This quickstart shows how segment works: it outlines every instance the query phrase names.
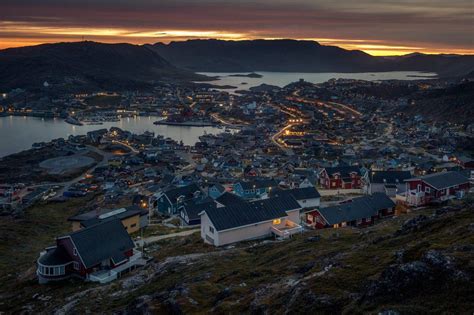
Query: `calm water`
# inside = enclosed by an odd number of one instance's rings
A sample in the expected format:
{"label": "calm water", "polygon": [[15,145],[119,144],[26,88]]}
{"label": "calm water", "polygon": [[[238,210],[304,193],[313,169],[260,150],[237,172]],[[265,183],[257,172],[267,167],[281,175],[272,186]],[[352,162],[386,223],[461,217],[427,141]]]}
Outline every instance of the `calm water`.
{"label": "calm water", "polygon": [[77,126],[66,123],[63,119],[46,119],[31,117],[10,116],[8,117],[0,117],[0,157],[31,148],[31,145],[36,142],[49,141],[53,139],[62,137],[66,138],[70,135],[80,135],[85,134],[89,131],[115,126],[135,133],[142,133],[145,131],[152,131],[165,137],[169,137],[177,141],[182,141],[187,145],[192,145],[199,141],[198,137],[206,133],[211,134],[222,133],[224,129],[220,129],[213,127],[189,127],[175,126],[155,125],[152,123],[158,119],[155,117],[147,117],[125,118],[118,122],[107,122],[100,125],[91,125]]}
{"label": "calm water", "polygon": [[[236,77],[228,75],[235,74],[248,74],[246,73],[214,73],[210,72],[200,73],[209,76],[218,76],[219,80],[215,81],[211,81],[208,83],[219,85],[229,85],[237,87],[237,89],[227,89],[224,91],[233,92],[236,90],[245,90],[263,83],[282,87],[290,83],[303,79],[306,81],[313,83],[323,83],[333,78],[337,79],[341,78],[350,79],[358,79],[370,81],[391,80],[403,80],[426,79],[435,78],[437,73],[432,73],[413,71],[395,71],[391,72],[356,73],[299,73],[277,72],[256,72],[264,77],[260,78]],[[248,84],[241,84],[245,82]]]}

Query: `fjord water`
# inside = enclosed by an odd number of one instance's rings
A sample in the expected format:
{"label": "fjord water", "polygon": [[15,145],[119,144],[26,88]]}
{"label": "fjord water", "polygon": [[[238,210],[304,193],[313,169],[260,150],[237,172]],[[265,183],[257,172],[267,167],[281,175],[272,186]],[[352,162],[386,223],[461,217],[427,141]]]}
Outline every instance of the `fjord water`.
{"label": "fjord water", "polygon": [[249,73],[237,73],[239,72],[227,73],[205,72],[199,73],[212,77],[218,77],[218,80],[210,81],[208,83],[219,85],[228,85],[236,87],[238,89],[225,89],[225,91],[232,92],[236,90],[246,90],[252,87],[260,85],[264,83],[270,85],[274,85],[282,87],[300,79],[316,84],[325,82],[331,79],[355,79],[371,81],[392,80],[412,80],[431,79],[436,78],[437,74],[429,72],[409,71],[376,72],[362,73],[303,73],[281,72],[263,72],[255,71],[263,77],[260,78],[254,78],[238,76],[230,76],[234,74],[247,74]]}
{"label": "fjord water", "polygon": [[10,116],[6,117],[0,117],[0,157],[31,148],[31,145],[36,142],[49,141],[56,138],[66,138],[70,135],[83,135],[90,131],[105,128],[109,128],[113,126],[136,133],[142,133],[145,131],[153,131],[157,135],[161,135],[180,141],[187,145],[192,145],[199,141],[199,137],[205,133],[212,134],[223,132],[223,129],[219,129],[214,127],[192,127],[178,126],[154,125],[153,122],[157,120],[157,117],[144,117],[140,116],[133,118],[123,118],[117,122],[105,122],[101,125],[89,125],[77,126],[67,123],[62,119],[46,119],[33,117],[19,116]]}
{"label": "fjord water", "polygon": [[[70,135],[78,135],[85,134],[89,131],[115,126],[136,133],[141,133],[145,131],[152,131],[160,135],[174,139],[188,145],[192,145],[198,141],[199,137],[205,133],[221,133],[222,129],[211,127],[194,127],[176,126],[154,125],[153,122],[158,119],[151,117],[124,118],[117,122],[107,122],[102,125],[93,125],[75,126],[67,123],[62,119],[46,119],[31,117],[11,116],[7,117],[0,117],[0,157],[31,148],[32,144],[36,142],[49,141],[56,138],[66,138]],[[219,80],[208,82],[217,85],[231,85],[238,88],[225,91],[231,92],[241,89],[246,89],[263,83],[282,87],[292,82],[302,79],[314,83],[321,83],[333,78],[359,79],[372,81],[385,80],[403,80],[428,79],[436,77],[436,73],[431,73],[412,71],[396,72],[356,73],[292,73],[270,72],[256,72],[262,75],[262,78],[237,77],[229,75],[238,73],[202,73],[211,76],[219,76]]]}

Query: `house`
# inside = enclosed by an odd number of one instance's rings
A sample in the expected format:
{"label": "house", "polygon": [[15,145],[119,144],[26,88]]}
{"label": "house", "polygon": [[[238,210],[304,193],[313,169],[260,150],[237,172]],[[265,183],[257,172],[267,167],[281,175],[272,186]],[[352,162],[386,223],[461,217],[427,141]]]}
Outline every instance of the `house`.
{"label": "house", "polygon": [[193,183],[186,186],[174,188],[169,189],[155,196],[156,200],[154,204],[156,211],[162,214],[169,215],[173,215],[178,213],[179,204],[180,206],[184,201],[199,197],[204,195],[202,191],[197,184]]}
{"label": "house", "polygon": [[299,204],[302,209],[309,208],[314,208],[319,207],[321,195],[319,193],[314,187],[308,187],[306,188],[300,188],[290,189],[286,190],[278,189],[273,190],[270,194],[271,197],[285,196],[288,195],[293,197]]}
{"label": "house", "polygon": [[322,169],[319,174],[320,184],[323,188],[328,189],[357,189],[361,188],[361,172],[358,166],[340,166],[338,167],[327,167]]}
{"label": "house", "polygon": [[136,250],[133,242],[121,223],[119,219],[113,217],[96,224],[57,238],[56,245],[47,248],[41,253],[37,261],[37,272],[39,283],[43,284],[48,282],[66,279],[70,277],[77,277],[89,281],[104,283],[117,279],[121,274],[137,267],[145,264],[142,253]]}
{"label": "house", "polygon": [[459,172],[452,171],[448,172],[444,172],[431,174],[406,180],[406,190],[404,193],[397,195],[397,198],[411,206],[420,206],[432,203],[438,203],[455,198],[462,198],[469,191],[470,187],[469,179]]}
{"label": "house", "polygon": [[242,203],[246,202],[246,200],[240,197],[235,194],[227,192],[226,192],[217,198],[215,200],[217,204],[217,207],[223,207],[240,203]]}
{"label": "house", "polygon": [[243,198],[247,199],[251,199],[258,198],[265,194],[269,193],[271,190],[277,188],[278,184],[275,180],[271,179],[264,179],[266,180],[243,181],[237,182],[233,187],[234,193]]}
{"label": "house", "polygon": [[353,226],[361,227],[373,224],[376,219],[383,217],[394,215],[395,204],[388,196],[382,193],[374,193],[374,194],[353,199],[350,201],[334,206],[319,209],[306,213],[306,224],[315,228],[338,227]]}
{"label": "house", "polygon": [[104,220],[106,220],[112,217],[119,219],[125,228],[126,231],[130,234],[134,233],[147,226],[149,222],[148,214],[150,213],[146,210],[137,206],[131,206],[112,210],[106,209],[96,210],[70,217],[68,221],[72,223],[72,231],[74,232],[86,227],[94,225]]}
{"label": "house", "polygon": [[292,234],[302,232],[302,228],[299,224],[299,216],[300,206],[294,198],[286,196],[248,202],[239,203],[220,208],[208,209],[200,213],[201,219],[201,238],[207,243],[216,246],[221,246],[237,242],[267,237],[273,235],[284,238],[290,237]]}
{"label": "house", "polygon": [[225,187],[218,183],[210,186],[209,186],[208,190],[208,194],[211,198],[215,199],[224,194],[226,190]]}
{"label": "house", "polygon": [[457,163],[464,168],[469,169],[474,169],[474,159],[464,156],[460,156],[456,158],[455,159],[456,163]]}
{"label": "house", "polygon": [[179,208],[179,214],[182,226],[188,226],[199,225],[201,222],[200,213],[205,210],[217,207],[217,204],[212,198],[208,197],[203,199],[200,198],[196,200],[192,199],[184,202]]}
{"label": "house", "polygon": [[390,197],[395,197],[397,193],[405,191],[405,180],[412,178],[412,174],[408,171],[369,171],[364,174],[363,180],[364,192],[368,194],[372,194],[376,192],[380,192],[384,193]]}

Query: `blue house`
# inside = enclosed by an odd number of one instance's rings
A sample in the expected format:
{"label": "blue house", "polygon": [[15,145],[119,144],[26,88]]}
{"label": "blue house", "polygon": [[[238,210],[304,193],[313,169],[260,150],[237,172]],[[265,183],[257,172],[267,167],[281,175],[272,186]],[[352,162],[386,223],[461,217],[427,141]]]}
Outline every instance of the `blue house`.
{"label": "blue house", "polygon": [[248,199],[258,198],[264,194],[269,192],[273,189],[277,188],[278,184],[275,180],[255,180],[253,181],[249,181],[243,182],[245,181],[238,182],[233,186],[234,192],[237,195],[243,198]]}
{"label": "blue house", "polygon": [[196,198],[204,195],[202,191],[197,184],[193,183],[193,184],[181,187],[169,189],[165,191],[159,195],[155,204],[155,208],[157,212],[168,215],[173,215],[178,213],[179,206],[185,202],[191,199]]}
{"label": "blue house", "polygon": [[210,198],[216,199],[222,195],[226,191],[224,186],[223,186],[220,184],[215,184],[211,186],[209,186],[208,190],[208,194]]}
{"label": "blue house", "polygon": [[209,197],[201,198],[198,197],[187,201],[183,203],[183,204],[179,206],[179,216],[181,220],[181,224],[184,226],[189,226],[200,225],[201,221],[200,213],[209,209],[213,209],[217,208],[217,203],[213,199]]}

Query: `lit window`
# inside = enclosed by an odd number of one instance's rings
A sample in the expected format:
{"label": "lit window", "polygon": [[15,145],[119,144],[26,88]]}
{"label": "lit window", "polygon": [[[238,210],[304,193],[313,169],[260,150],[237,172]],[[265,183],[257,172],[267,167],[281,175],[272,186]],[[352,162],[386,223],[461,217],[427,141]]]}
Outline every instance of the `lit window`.
{"label": "lit window", "polygon": [[281,224],[281,219],[274,219],[273,222],[274,225],[278,225]]}

